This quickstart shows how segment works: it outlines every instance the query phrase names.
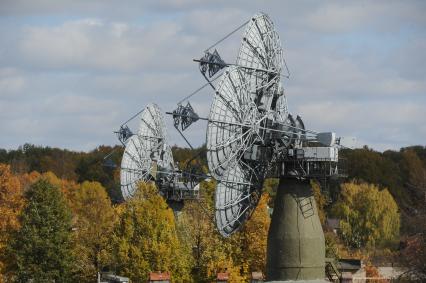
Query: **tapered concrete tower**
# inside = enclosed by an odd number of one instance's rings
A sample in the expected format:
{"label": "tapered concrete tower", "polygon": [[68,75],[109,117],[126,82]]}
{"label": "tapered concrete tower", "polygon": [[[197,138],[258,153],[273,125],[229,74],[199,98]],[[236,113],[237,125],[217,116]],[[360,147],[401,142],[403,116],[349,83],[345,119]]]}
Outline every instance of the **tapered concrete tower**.
{"label": "tapered concrete tower", "polygon": [[268,281],[287,281],[310,280],[324,280],[325,276],[325,246],[324,235],[317,211],[316,205],[310,185],[308,181],[302,181],[295,179],[282,178],[279,185],[275,202],[273,214],[268,236],[267,253],[267,272],[266,277]]}

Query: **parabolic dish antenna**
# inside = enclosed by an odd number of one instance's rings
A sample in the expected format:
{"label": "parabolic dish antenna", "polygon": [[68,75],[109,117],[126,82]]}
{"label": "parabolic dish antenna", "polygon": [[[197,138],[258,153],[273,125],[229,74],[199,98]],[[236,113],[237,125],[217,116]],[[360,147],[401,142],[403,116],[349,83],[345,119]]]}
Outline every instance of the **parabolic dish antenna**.
{"label": "parabolic dish antenna", "polygon": [[140,123],[138,133],[132,136],[126,141],[124,153],[122,158],[120,178],[122,195],[126,199],[132,197],[136,190],[138,182],[143,181],[155,181],[158,170],[165,171],[173,170],[173,159],[171,150],[166,140],[167,136],[166,129],[163,116],[159,107],[155,104],[149,104],[142,112],[140,116]]}
{"label": "parabolic dish antenna", "polygon": [[207,128],[207,161],[211,173],[218,181],[215,197],[216,219],[217,228],[222,235],[228,236],[241,226],[250,215],[257,203],[261,192],[265,169],[257,162],[253,162],[245,156],[257,143],[261,142],[263,133],[261,116],[257,109],[250,92],[247,88],[247,82],[243,73],[238,67],[230,67],[223,75],[218,85],[209,116]]}
{"label": "parabolic dish antenna", "polygon": [[[280,81],[280,74],[283,63],[283,56],[279,36],[275,31],[272,23],[266,14],[255,15],[247,24],[235,66],[231,66],[226,68],[217,86],[210,113],[207,128],[207,155],[208,165],[211,173],[218,181],[215,197],[215,212],[216,225],[220,233],[226,237],[237,231],[250,216],[257,204],[260,197],[264,178],[267,168],[266,164],[259,162],[260,154],[264,158],[268,157],[268,148],[262,148],[266,136],[267,114],[271,109],[271,105],[275,109],[281,88]],[[286,101],[280,98],[279,104],[281,112],[287,112]],[[275,97],[275,105],[271,104]],[[287,115],[283,113],[279,116]]]}

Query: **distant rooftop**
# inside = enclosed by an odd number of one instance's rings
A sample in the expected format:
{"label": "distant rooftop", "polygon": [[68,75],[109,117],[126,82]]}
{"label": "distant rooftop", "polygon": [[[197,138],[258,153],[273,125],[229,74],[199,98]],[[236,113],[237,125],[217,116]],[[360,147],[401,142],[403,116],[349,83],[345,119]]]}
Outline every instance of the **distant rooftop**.
{"label": "distant rooftop", "polygon": [[350,270],[355,271],[359,270],[362,266],[362,261],[359,259],[339,259],[340,268],[338,269],[343,270]]}

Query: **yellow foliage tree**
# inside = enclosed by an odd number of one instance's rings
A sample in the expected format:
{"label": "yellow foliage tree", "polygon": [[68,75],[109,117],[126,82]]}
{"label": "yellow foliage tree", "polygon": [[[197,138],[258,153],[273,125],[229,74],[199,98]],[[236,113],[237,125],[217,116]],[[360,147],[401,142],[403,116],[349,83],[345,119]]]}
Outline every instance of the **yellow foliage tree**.
{"label": "yellow foliage tree", "polygon": [[20,225],[18,217],[24,206],[24,200],[22,187],[19,181],[19,178],[11,174],[10,165],[0,164],[0,282],[3,282],[3,275],[5,271],[4,269],[9,259],[6,256],[5,248],[10,240],[12,233],[19,229]]}
{"label": "yellow foliage tree", "polygon": [[74,237],[75,245],[74,249],[75,257],[77,261],[76,266],[77,268],[76,273],[78,282],[94,282],[96,279],[96,274],[111,263],[111,255],[112,249],[111,242],[113,229],[116,221],[116,215],[113,207],[104,187],[99,182],[92,182],[84,181],[75,192],[73,196],[73,210],[75,219],[74,230]]}
{"label": "yellow foliage tree", "polygon": [[325,212],[324,207],[326,204],[326,199],[324,195],[322,194],[320,185],[319,183],[315,181],[311,181],[311,185],[316,203],[318,214],[321,224],[323,225],[325,224],[326,216]]}
{"label": "yellow foliage tree", "polygon": [[223,238],[217,231],[213,220],[214,210],[214,200],[215,181],[201,183],[201,201],[186,202],[180,219],[181,225],[186,226],[184,238],[189,239],[189,245],[193,247],[194,262],[196,270],[194,280],[197,282],[210,282],[214,281],[218,272],[227,272],[229,275],[229,282],[246,282],[250,277],[250,271],[265,271],[267,235],[270,223],[270,217],[268,211],[269,194],[262,195],[258,205],[250,218],[244,226],[242,230],[232,235],[228,238]]}
{"label": "yellow foliage tree", "polygon": [[341,195],[339,201],[333,206],[333,213],[340,218],[341,233],[346,244],[356,248],[380,245],[395,241],[399,237],[400,218],[397,205],[393,198],[387,189],[380,190],[377,186],[371,184],[363,183],[359,184],[355,183],[346,183],[341,186]]}
{"label": "yellow foliage tree", "polygon": [[41,174],[35,171],[32,172],[23,174],[18,176],[22,187],[24,190],[28,189],[31,185],[35,183],[41,176]]}
{"label": "yellow foliage tree", "polygon": [[133,198],[124,204],[124,208],[121,214],[121,218],[116,227],[113,238],[115,262],[114,266],[118,273],[130,277],[133,282],[146,282],[149,272],[156,271],[170,271],[174,282],[187,282],[191,280],[190,276],[188,256],[184,254],[177,235],[173,211],[169,209],[165,201],[158,193],[154,185],[141,183],[137,192]]}
{"label": "yellow foliage tree", "polygon": [[200,187],[201,201],[186,202],[182,213],[179,219],[180,224],[185,229],[180,229],[183,233],[182,237],[188,241],[187,245],[192,246],[193,250],[194,274],[194,282],[211,282],[215,281],[218,272],[228,272],[229,276],[229,282],[244,282],[246,279],[242,270],[241,233],[237,233],[226,239],[221,236],[216,230],[213,220],[214,202],[214,193],[216,184],[214,180],[202,182]]}
{"label": "yellow foliage tree", "polygon": [[256,271],[262,271],[265,275],[266,261],[266,257],[267,239],[270,222],[270,218],[268,210],[269,194],[263,194],[258,205],[250,218],[245,225],[242,231],[242,240],[241,244],[243,253],[242,254],[243,262],[251,272]]}

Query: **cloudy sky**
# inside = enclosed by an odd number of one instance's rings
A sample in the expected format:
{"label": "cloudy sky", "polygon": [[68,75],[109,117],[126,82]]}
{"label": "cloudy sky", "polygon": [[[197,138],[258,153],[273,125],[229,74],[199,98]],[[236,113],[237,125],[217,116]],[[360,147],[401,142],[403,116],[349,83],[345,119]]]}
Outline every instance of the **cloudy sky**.
{"label": "cloudy sky", "polygon": [[[320,131],[333,131],[349,140],[355,136],[357,146],[366,144],[378,150],[397,149],[403,146],[426,143],[426,1],[326,1],[236,1],[222,0],[208,1],[186,0],[129,1],[43,0],[26,1],[18,0],[2,0],[0,6],[0,148],[14,149],[27,142],[77,150],[90,150],[101,144],[117,144],[112,132],[126,119],[150,102],[155,102],[165,111],[173,110],[177,101],[204,83],[196,65],[191,59],[201,57],[204,49],[259,11],[267,12],[275,23],[282,40],[291,75],[290,79],[284,82],[290,111],[302,116],[308,128]],[[223,58],[234,61],[241,32],[217,47]],[[212,94],[207,88],[192,100],[200,116],[207,116]],[[205,124],[199,122],[186,133],[195,145],[201,144],[205,136]],[[171,118],[166,116],[171,144],[184,145],[183,141],[171,125]]]}

